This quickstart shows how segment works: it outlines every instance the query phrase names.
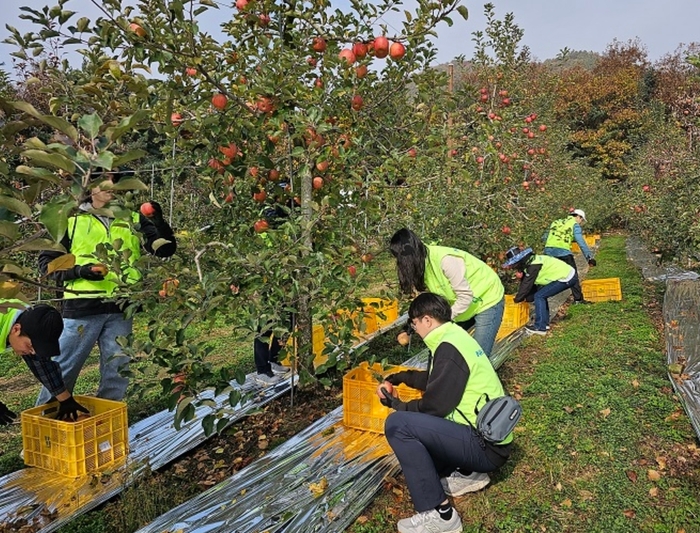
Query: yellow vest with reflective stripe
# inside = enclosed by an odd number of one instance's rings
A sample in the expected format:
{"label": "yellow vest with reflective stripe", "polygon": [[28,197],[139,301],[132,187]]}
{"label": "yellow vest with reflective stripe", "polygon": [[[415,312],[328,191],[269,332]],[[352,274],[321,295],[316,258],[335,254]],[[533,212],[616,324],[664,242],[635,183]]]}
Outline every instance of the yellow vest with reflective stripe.
{"label": "yellow vest with reflective stripe", "polygon": [[441,264],[443,258],[448,255],[457,257],[465,261],[466,271],[466,279],[472,290],[474,298],[469,308],[459,315],[452,319],[456,322],[462,322],[495,305],[503,299],[504,293],[504,288],[498,276],[487,264],[470,254],[458,249],[439,246],[427,246],[428,252],[425,269],[424,280],[429,291],[440,295],[447,299],[448,303],[452,306],[456,300],[456,295],[449,281],[442,271]]}
{"label": "yellow vest with reflective stripe", "polygon": [[[112,296],[121,282],[132,284],[141,279],[141,274],[133,265],[141,256],[141,247],[139,239],[132,228],[129,222],[123,219],[112,219],[109,229],[94,215],[87,213],[71,217],[68,221],[68,234],[71,240],[70,252],[76,257],[76,265],[83,265],[102,262],[94,255],[99,244],[110,244],[113,248],[121,239],[120,254],[127,253],[128,257],[126,264],[122,264],[120,274],[110,270],[102,281],[92,281],[80,278],[66,282],[66,289],[100,291],[92,294],[77,294],[70,292],[65,293],[64,298],[102,298]],[[133,213],[131,222],[136,225],[139,221],[138,213]],[[113,250],[108,250],[108,254],[111,258],[118,253]]]}

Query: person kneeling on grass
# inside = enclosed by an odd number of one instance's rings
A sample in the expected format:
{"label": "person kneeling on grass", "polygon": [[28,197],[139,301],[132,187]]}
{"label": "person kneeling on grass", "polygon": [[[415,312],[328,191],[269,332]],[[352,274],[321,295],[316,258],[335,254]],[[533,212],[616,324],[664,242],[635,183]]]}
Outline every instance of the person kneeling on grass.
{"label": "person kneeling on grass", "polygon": [[[60,367],[51,357],[60,354],[59,339],[63,329],[63,321],[59,312],[49,305],[38,305],[31,307],[19,300],[0,300],[0,340],[4,351],[11,350],[22,358],[36,378],[47,388],[51,396],[59,401],[57,420],[77,420],[79,412],[88,413],[88,410],[78,403],[67,389],[62,378]],[[8,425],[18,416],[0,401],[0,425]]]}
{"label": "person kneeling on grass", "polygon": [[[462,531],[462,523],[457,511],[451,506],[447,496],[458,496],[484,488],[491,480],[486,472],[493,472],[504,464],[511,453],[513,437],[512,433],[498,444],[488,443],[475,431],[476,412],[486,401],[486,395],[493,399],[504,395],[504,389],[491,363],[477,342],[462,328],[451,321],[451,309],[447,300],[439,295],[427,292],[415,297],[408,312],[412,326],[428,347],[431,353],[426,370],[408,370],[389,375],[376,391],[382,403],[396,410],[386,418],[385,435],[402,468],[417,515],[398,521],[398,532],[403,533],[458,533]],[[422,399],[401,402],[390,389],[402,383],[423,391]],[[381,389],[389,392],[388,398]]]}
{"label": "person kneeling on grass", "polygon": [[535,321],[533,327],[526,327],[525,331],[529,334],[545,335],[549,327],[550,314],[548,298],[556,295],[579,284],[576,269],[559,259],[543,255],[535,255],[530,247],[522,250],[518,247],[512,247],[506,253],[506,261],[501,267],[505,269],[515,269],[520,280],[520,285],[517,293],[514,298],[514,302],[518,303],[523,301],[534,302],[535,310]]}

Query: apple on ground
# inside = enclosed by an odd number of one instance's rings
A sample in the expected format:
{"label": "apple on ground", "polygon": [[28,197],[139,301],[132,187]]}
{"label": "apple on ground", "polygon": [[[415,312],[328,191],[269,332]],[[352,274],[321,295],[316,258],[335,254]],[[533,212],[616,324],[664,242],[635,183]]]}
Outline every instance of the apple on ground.
{"label": "apple on ground", "polygon": [[406,331],[399,333],[397,337],[397,342],[402,346],[407,346],[410,342],[410,336]]}

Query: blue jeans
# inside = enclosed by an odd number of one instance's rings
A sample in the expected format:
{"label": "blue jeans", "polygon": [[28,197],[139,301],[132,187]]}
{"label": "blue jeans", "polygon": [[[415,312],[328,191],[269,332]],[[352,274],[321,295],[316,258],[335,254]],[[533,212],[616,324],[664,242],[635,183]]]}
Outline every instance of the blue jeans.
{"label": "blue jeans", "polygon": [[395,411],[388,416],[385,423],[385,435],[402,468],[416,512],[422,512],[433,509],[447,499],[439,478],[448,476],[458,468],[471,472],[491,472],[499,468],[489,460],[478,436],[471,427],[432,415],[417,412]]}
{"label": "blue jeans", "polygon": [[[60,366],[65,384],[68,390],[72,392],[78,377],[94,345],[98,343],[100,354],[100,381],[96,396],[105,399],[120,401],[125,397],[129,379],[121,376],[119,371],[128,369],[129,358],[124,355],[116,340],[118,336],[129,336],[132,332],[133,321],[120,313],[89,316],[76,319],[64,319],[64,329],[60,339],[60,355],[53,358]],[[43,386],[37,400],[37,405],[46,404],[51,398],[51,393]]]}
{"label": "blue jeans", "polygon": [[495,341],[499,329],[502,321],[505,307],[505,300],[503,299],[498,303],[474,316],[475,326],[473,337],[478,343],[486,355],[490,357]]}
{"label": "blue jeans", "polygon": [[553,296],[565,290],[570,288],[579,283],[578,276],[575,274],[572,279],[567,282],[554,281],[546,285],[539,288],[534,294],[533,298],[535,309],[535,320],[534,329],[544,331],[549,323],[550,314],[549,311],[548,298]]}

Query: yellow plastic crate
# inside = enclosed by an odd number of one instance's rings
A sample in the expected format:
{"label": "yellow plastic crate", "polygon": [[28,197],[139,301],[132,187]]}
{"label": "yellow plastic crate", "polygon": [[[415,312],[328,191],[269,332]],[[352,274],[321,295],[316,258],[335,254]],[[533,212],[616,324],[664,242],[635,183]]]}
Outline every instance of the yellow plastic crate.
{"label": "yellow plastic crate", "polygon": [[369,315],[374,317],[374,321],[376,326],[375,331],[384,327],[396,321],[398,317],[398,300],[393,300],[381,298],[363,298],[364,310],[365,315]]}
{"label": "yellow plastic crate", "polygon": [[[315,368],[327,362],[328,356],[323,354],[327,340],[323,326],[319,324],[312,325],[312,348],[314,355],[314,361],[313,363]],[[287,356],[280,363],[286,366],[291,366],[291,358],[290,356],[293,345],[293,340],[291,336],[287,342]]]}
{"label": "yellow plastic crate", "polygon": [[[379,383],[378,376],[386,376],[399,371],[408,370],[408,368],[398,366],[383,370],[380,364],[376,363],[370,367],[368,363],[364,362],[343,376],[343,417],[344,425],[348,427],[378,433],[383,433],[385,420],[391,411],[388,407],[382,405],[376,393]],[[403,401],[422,398],[422,392],[402,384],[395,388],[398,392],[399,398]]]}
{"label": "yellow plastic crate", "polygon": [[58,409],[58,401],[23,411],[21,417],[24,459],[26,465],[52,471],[58,474],[74,478],[116,467],[128,456],[128,430],[126,403],[85,396],[75,396],[76,400],[90,411],[90,416],[75,422],[59,421],[54,419]]}
{"label": "yellow plastic crate", "polygon": [[[589,248],[593,248],[597,246],[597,243],[601,237],[598,233],[593,235],[584,235],[584,240]],[[571,246],[571,250],[574,252],[581,252],[579,245],[574,241]]]}
{"label": "yellow plastic crate", "polygon": [[496,338],[500,339],[527,324],[529,317],[529,304],[526,302],[514,303],[514,295],[505,295],[505,306],[503,318]]}
{"label": "yellow plastic crate", "polygon": [[581,282],[584,299],[592,302],[611,301],[618,301],[622,299],[621,283],[619,278],[607,278],[603,279],[588,279]]}

